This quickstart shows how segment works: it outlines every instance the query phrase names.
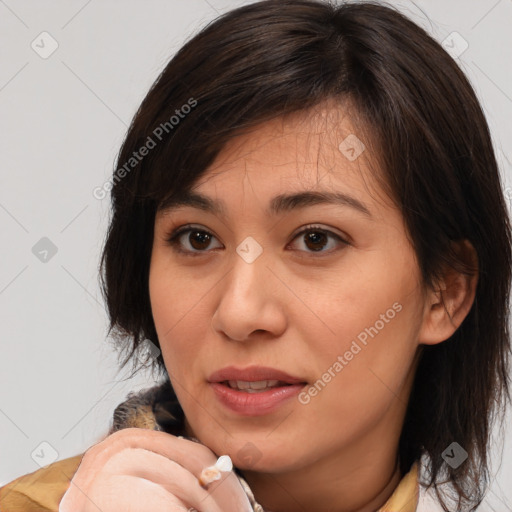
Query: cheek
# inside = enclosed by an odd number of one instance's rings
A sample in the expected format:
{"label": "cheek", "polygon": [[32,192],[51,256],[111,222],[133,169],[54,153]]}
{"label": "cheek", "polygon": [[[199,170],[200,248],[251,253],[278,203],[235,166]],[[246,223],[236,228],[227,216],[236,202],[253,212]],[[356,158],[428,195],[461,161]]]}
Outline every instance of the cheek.
{"label": "cheek", "polygon": [[150,267],[149,278],[149,291],[152,313],[158,333],[163,336],[160,342],[165,342],[166,337],[173,335],[176,330],[180,328],[180,324],[188,322],[191,313],[194,314],[195,310],[201,308],[201,303],[204,301],[209,280],[202,277],[191,278],[191,272],[172,263],[172,259],[167,253],[168,249],[164,249],[157,246],[153,250]]}
{"label": "cheek", "polygon": [[340,371],[346,378],[355,381],[355,387],[360,386],[362,379],[368,386],[368,378],[376,383],[381,379],[383,386],[387,384],[392,387],[400,381],[403,375],[407,372],[417,347],[415,338],[418,328],[415,319],[414,309],[407,304],[396,301],[394,303],[377,310],[376,314],[372,311],[368,318],[362,318],[346,329],[346,334],[340,340],[336,349],[331,351],[331,358],[340,362],[343,367]]}
{"label": "cheek", "polygon": [[295,280],[297,295],[304,298],[304,303],[311,308],[308,313],[302,305],[294,314],[294,322],[307,331],[306,339],[318,342],[319,354],[328,354],[331,359],[333,355],[341,354],[350,349],[355,339],[363,347],[370,344],[371,340],[387,340],[379,342],[381,346],[399,345],[406,340],[414,341],[410,337],[420,319],[417,312],[421,310],[421,297],[417,277],[417,268],[414,260],[410,253],[403,251],[369,251],[348,254],[340,268],[328,275],[318,275],[316,282]]}
{"label": "cheek", "polygon": [[418,329],[414,309],[410,305],[397,301],[391,303],[386,300],[366,303],[365,308],[355,308],[350,302],[346,303],[342,314],[328,316],[324,309],[324,315],[334,333],[328,332],[322,336],[318,335],[318,330],[310,329],[306,335],[310,341],[310,350],[313,357],[309,360],[314,369],[318,384],[317,389],[323,392],[323,388],[329,386],[332,395],[337,401],[340,396],[348,400],[347,405],[351,410],[353,405],[370,401],[382,391],[387,394],[386,386],[396,389],[407,372],[417,346],[414,339]]}
{"label": "cheek", "polygon": [[198,350],[198,340],[204,338],[197,331],[200,324],[196,315],[201,315],[201,296],[199,287],[190,286],[190,281],[179,278],[180,273],[165,264],[165,259],[157,255],[152,257],[149,280],[149,290],[152,313],[165,365],[170,374],[179,375],[183,373],[183,368],[188,368],[189,361],[194,359],[194,355]]}
{"label": "cheek", "polygon": [[318,406],[326,410],[337,410],[342,414],[363,417],[371,411],[381,411],[401,387],[409,372],[417,347],[417,335],[421,326],[422,297],[417,278],[417,268],[409,253],[402,257],[388,258],[372,253],[364,260],[359,258],[357,266],[346,266],[351,269],[340,276],[310,298],[318,312],[321,321],[316,320],[308,325],[304,320],[295,319],[305,327],[314,357],[314,363],[318,380],[311,392],[318,397]]}
{"label": "cheek", "polygon": [[[354,319],[350,328],[339,323],[339,330],[348,332],[339,337],[336,343],[332,343],[332,338],[314,353],[310,360],[317,367],[316,379],[300,398],[305,425],[315,426],[321,421],[325,439],[321,442],[328,446],[338,443],[353,443],[369,429],[373,428],[387,416],[390,422],[398,421],[400,414],[398,413],[407,402],[406,390],[416,348],[413,329],[411,329],[411,311],[396,304],[396,308],[388,312],[387,323],[379,318],[370,325],[361,318]],[[396,411],[389,416],[389,410]],[[351,336],[349,330],[356,334]]]}

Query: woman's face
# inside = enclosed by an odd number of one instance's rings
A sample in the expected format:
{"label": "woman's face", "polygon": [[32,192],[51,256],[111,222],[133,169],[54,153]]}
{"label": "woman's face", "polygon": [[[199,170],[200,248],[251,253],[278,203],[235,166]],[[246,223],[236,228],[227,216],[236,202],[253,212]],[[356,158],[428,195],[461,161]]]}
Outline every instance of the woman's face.
{"label": "woman's face", "polygon": [[[414,251],[408,240],[402,216],[378,188],[368,166],[369,150],[361,150],[347,116],[341,120],[332,109],[320,111],[307,117],[299,115],[262,124],[250,134],[234,138],[192,189],[206,201],[183,201],[157,214],[149,280],[152,311],[165,365],[187,420],[187,431],[219,454],[229,454],[240,469],[283,471],[310,465],[318,460],[363,449],[370,453],[386,440],[390,450],[395,450],[415,369],[417,351],[427,308]],[[255,366],[269,367],[297,378],[300,384],[259,392],[231,390],[227,384],[211,383],[213,373],[230,366],[242,370],[240,381],[281,380],[262,374],[251,375],[242,371]],[[189,227],[170,242],[172,232]]]}

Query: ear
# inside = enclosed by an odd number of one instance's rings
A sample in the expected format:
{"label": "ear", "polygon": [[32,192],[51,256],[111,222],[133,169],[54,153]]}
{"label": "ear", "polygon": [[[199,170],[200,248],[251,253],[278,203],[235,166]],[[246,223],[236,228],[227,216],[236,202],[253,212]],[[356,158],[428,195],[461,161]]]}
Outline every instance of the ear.
{"label": "ear", "polygon": [[418,336],[418,343],[432,345],[439,343],[451,337],[461,324],[469,312],[475,297],[478,278],[478,259],[475,249],[468,240],[454,241],[452,246],[460,261],[473,270],[472,275],[467,275],[447,266],[441,279],[434,289],[429,289],[426,294],[422,326]]}

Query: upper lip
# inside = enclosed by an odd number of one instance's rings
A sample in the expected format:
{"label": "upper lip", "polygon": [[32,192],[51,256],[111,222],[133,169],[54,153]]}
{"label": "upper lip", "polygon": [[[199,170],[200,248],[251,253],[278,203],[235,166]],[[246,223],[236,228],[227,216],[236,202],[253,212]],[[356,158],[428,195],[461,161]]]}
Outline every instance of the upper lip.
{"label": "upper lip", "polygon": [[220,382],[234,380],[252,382],[268,380],[276,380],[291,384],[303,383],[307,381],[303,379],[292,376],[285,372],[271,367],[255,366],[251,366],[244,368],[237,368],[233,366],[229,366],[213,372],[208,378],[208,382]]}

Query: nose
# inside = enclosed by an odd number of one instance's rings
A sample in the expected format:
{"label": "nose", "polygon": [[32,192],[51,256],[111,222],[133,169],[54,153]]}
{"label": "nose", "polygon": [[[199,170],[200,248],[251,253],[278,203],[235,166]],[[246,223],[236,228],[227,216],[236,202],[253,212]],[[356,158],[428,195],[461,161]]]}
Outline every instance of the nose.
{"label": "nose", "polygon": [[228,339],[238,341],[248,341],[262,337],[279,337],[287,328],[287,318],[284,303],[286,299],[283,295],[282,285],[267,266],[266,258],[261,257],[249,264],[236,254],[232,270],[228,272],[217,288],[219,295],[217,306],[212,318],[212,328],[217,332],[224,334]]}

